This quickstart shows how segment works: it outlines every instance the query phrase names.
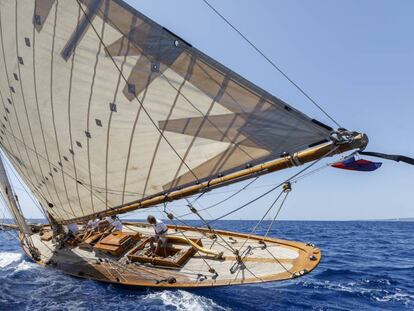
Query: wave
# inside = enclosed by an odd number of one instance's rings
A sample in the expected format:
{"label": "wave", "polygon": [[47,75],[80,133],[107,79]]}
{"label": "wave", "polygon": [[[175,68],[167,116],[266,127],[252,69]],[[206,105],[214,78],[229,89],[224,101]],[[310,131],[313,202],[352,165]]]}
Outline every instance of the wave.
{"label": "wave", "polygon": [[414,302],[414,295],[411,295],[407,293],[402,292],[402,290],[398,288],[397,288],[395,293],[391,293],[387,294],[382,297],[374,297],[375,300],[379,302],[400,302],[404,304],[405,305],[412,305]]}
{"label": "wave", "polygon": [[343,282],[338,282],[326,280],[324,281],[317,281],[315,280],[299,282],[303,287],[312,289],[314,291],[319,291],[327,294],[327,291],[331,291],[335,293],[343,293],[357,297],[363,297],[372,301],[381,302],[399,302],[406,306],[410,305],[414,305],[414,296],[404,289],[393,287],[393,281],[389,279],[362,279],[362,280]]}
{"label": "wave", "polygon": [[22,259],[22,254],[20,253],[10,253],[6,252],[4,253],[0,253],[0,268],[2,269],[13,264],[13,263],[20,262]]}
{"label": "wave", "polygon": [[199,311],[228,310],[232,310],[229,308],[225,308],[217,304],[211,299],[193,294],[189,292],[181,290],[173,291],[169,291],[164,291],[151,293],[144,297],[143,300],[152,303],[161,302],[164,307],[169,310],[172,308],[175,308],[172,310],[180,310]]}
{"label": "wave", "polygon": [[[104,310],[137,310],[141,311],[170,310],[247,310],[300,310],[304,309],[323,310],[414,310],[414,269],[412,255],[414,240],[412,233],[413,224],[388,224],[388,231],[384,231],[384,223],[380,226],[369,223],[362,225],[350,223],[308,223],[284,223],[279,229],[282,238],[310,241],[321,247],[324,256],[321,264],[315,271],[303,278],[282,282],[209,289],[187,290],[161,290],[128,288],[69,277],[58,270],[40,268],[24,256],[18,243],[0,232],[0,310]],[[248,231],[255,223],[224,222],[220,223],[224,230]],[[368,233],[381,238],[364,240]],[[384,237],[389,238],[393,243],[382,243]],[[327,239],[325,229],[333,234]]]}
{"label": "wave", "polygon": [[5,278],[11,277],[15,274],[24,271],[35,269],[38,267],[35,263],[25,260],[23,254],[19,253],[7,252],[2,252],[0,255],[0,278]]}

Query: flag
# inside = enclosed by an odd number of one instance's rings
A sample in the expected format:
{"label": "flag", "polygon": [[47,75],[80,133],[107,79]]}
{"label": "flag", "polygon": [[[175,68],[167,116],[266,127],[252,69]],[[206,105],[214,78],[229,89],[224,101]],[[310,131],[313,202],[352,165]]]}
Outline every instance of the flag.
{"label": "flag", "polygon": [[373,171],[381,167],[382,163],[378,162],[372,162],[367,160],[361,159],[356,160],[355,157],[351,157],[345,160],[331,165],[332,167],[342,169],[356,171]]}

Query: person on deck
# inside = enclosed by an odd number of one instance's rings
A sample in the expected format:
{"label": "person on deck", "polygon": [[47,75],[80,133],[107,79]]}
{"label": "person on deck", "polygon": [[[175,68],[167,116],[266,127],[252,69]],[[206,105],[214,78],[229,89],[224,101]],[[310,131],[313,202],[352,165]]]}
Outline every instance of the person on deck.
{"label": "person on deck", "polygon": [[[147,218],[147,222],[152,225],[153,229],[154,227],[155,236],[150,238],[150,246],[153,251],[153,254],[158,254],[160,248],[163,248],[165,257],[167,257],[167,254],[166,249],[168,238],[164,235],[168,232],[168,228],[167,225],[162,222],[163,221],[156,219],[154,216],[150,215]],[[154,251],[154,242],[158,243],[157,244]]]}
{"label": "person on deck", "polygon": [[99,223],[99,219],[95,219],[93,220],[89,220],[87,224],[86,229],[91,230],[95,230],[97,227]]}
{"label": "person on deck", "polygon": [[63,244],[71,242],[72,240],[72,242],[76,240],[76,236],[79,232],[79,228],[77,224],[76,223],[72,223],[67,225],[67,233],[65,237],[64,237],[62,241],[63,243],[61,246],[60,244],[59,248],[63,247],[63,245]]}
{"label": "person on deck", "polygon": [[77,224],[76,223],[72,223],[68,225],[67,224],[68,233],[73,236],[77,236],[75,235],[79,232],[79,228]]}
{"label": "person on deck", "polygon": [[122,231],[123,228],[122,223],[118,217],[114,215],[113,216],[107,217],[105,219],[109,224],[111,226],[116,230],[114,231]]}
{"label": "person on deck", "polygon": [[108,216],[103,219],[100,222],[99,220],[99,225],[102,229],[107,230],[114,228],[116,232],[117,231],[122,231],[122,223],[116,215],[112,215],[114,216]]}

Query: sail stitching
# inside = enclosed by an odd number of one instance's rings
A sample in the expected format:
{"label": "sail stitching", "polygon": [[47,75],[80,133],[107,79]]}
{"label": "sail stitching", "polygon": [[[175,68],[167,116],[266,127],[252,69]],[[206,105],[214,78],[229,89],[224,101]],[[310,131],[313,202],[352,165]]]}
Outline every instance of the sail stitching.
{"label": "sail stitching", "polygon": [[[96,53],[92,79],[90,89],[87,112],[87,131],[86,133],[90,133],[90,120],[91,102],[93,97],[95,82],[96,74],[99,61],[99,54],[101,53],[102,45],[103,41],[100,41],[98,47],[97,53]],[[95,207],[93,198],[92,194],[93,188],[92,176],[91,167],[91,158],[90,151],[91,137],[87,134],[87,149],[88,169],[89,179],[91,198],[91,205],[93,213],[95,213]],[[105,30],[106,23],[104,17],[102,20],[101,37],[103,38]],[[86,13],[84,11],[84,17],[90,24],[90,12]],[[102,0],[95,0],[93,5],[99,7]],[[105,1],[106,4],[105,11],[107,11],[109,7],[109,2]]]}
{"label": "sail stitching", "polygon": [[[68,177],[74,180],[74,181],[78,181],[76,179],[62,168],[60,167],[58,167],[54,164],[48,161],[43,155],[39,153],[39,158],[49,163],[54,170],[60,170]],[[20,139],[13,135],[13,134],[6,130],[6,132],[10,135],[16,140],[23,144],[20,140]],[[96,199],[101,201],[101,202],[105,203],[105,201],[98,196],[93,192],[94,195]],[[90,191],[90,189],[86,187],[84,183],[78,183],[83,186],[85,190]],[[25,146],[29,151],[34,153],[34,150],[29,147],[30,146],[25,145]]]}
{"label": "sail stitching", "polygon": [[[33,23],[33,43],[32,47],[33,51],[32,59],[33,67],[33,81],[34,93],[36,108],[37,115],[39,122],[40,130],[41,134],[49,170],[49,172],[52,172],[52,168],[50,160],[49,151],[47,147],[45,135],[44,131],[44,127],[41,115],[38,97],[37,77],[36,62],[36,23]],[[57,201],[62,205],[62,202],[58,193],[57,186],[53,177],[51,183],[56,194]],[[53,198],[52,194],[47,185],[46,186],[47,191],[49,194],[50,200],[47,200],[47,203],[56,201]],[[43,178],[47,182],[49,178],[42,173]],[[37,156],[41,153],[39,152]],[[37,0],[36,0],[35,5]]]}
{"label": "sail stitching", "polygon": [[140,101],[140,105],[137,111],[133,126],[131,131],[128,149],[127,158],[125,167],[124,178],[122,196],[122,204],[124,204],[124,196],[126,187],[128,171],[129,164],[132,147],[135,132],[138,122],[143,106],[143,104],[145,101],[149,85],[150,85],[151,78],[152,72],[147,79],[147,84],[144,91],[143,95]]}
{"label": "sail stitching", "polygon": [[[3,30],[2,21],[0,15],[0,38],[2,46],[2,52],[4,64],[4,68],[6,75],[8,85],[10,85],[10,82],[8,74],[8,70],[6,62],[5,50],[4,49]],[[21,135],[24,142],[24,138],[20,127],[20,123],[18,117],[18,116],[15,105],[11,105],[13,106],[14,114]],[[26,150],[26,154],[29,161],[29,164],[33,173],[37,183],[39,182],[37,178],[37,174],[35,172],[26,148],[23,148]],[[16,149],[19,155],[20,159],[23,159],[22,155],[18,146],[16,139],[14,139],[16,145]],[[10,97],[12,101],[13,103],[14,101],[13,92],[9,89]],[[14,133],[13,129],[13,125],[9,122],[10,130]],[[29,177],[30,175],[29,170],[25,165],[25,168],[28,174]],[[3,105],[5,109],[7,109],[6,108],[3,101]],[[24,147],[27,144],[23,144]],[[15,136],[13,133],[13,137],[16,137]]]}
{"label": "sail stitching", "polygon": [[[139,99],[137,95],[134,92],[134,96],[139,103],[145,113],[157,131],[162,135],[164,139],[177,156],[184,164],[188,170],[194,177],[194,178],[198,180],[198,178],[194,173],[187,163],[184,162],[181,156],[171,143],[161,131],[143,104]],[[92,29],[93,29],[98,38],[102,43],[104,47],[112,61],[117,70],[122,74],[124,80],[128,85],[128,81],[126,78],[120,70],[120,69],[110,53],[107,47],[100,36],[96,29],[85,12],[79,1],[80,0],[76,0],[78,4],[81,8],[84,13],[87,17]]]}
{"label": "sail stitching", "polygon": [[[77,45],[73,49],[72,53],[70,73],[69,83],[68,98],[68,128],[71,150],[73,151],[74,147],[73,143],[72,126],[71,110],[72,98],[72,91],[73,75],[75,64],[75,60],[77,53]],[[76,190],[80,208],[84,216],[87,216],[82,206],[82,202],[80,196],[78,178],[75,155],[74,152],[71,152],[75,180],[74,182]],[[81,11],[78,7],[78,17],[77,24],[75,32],[78,32],[78,29],[81,16]]]}
{"label": "sail stitching", "polygon": [[[18,73],[20,85],[22,100],[24,107],[24,109],[28,126],[30,135],[34,150],[37,151],[36,145],[34,139],[32,128],[29,118],[26,101],[25,94],[23,88],[23,78],[21,72],[21,66],[20,62],[17,62]],[[16,0],[15,3],[15,33],[16,51],[17,55],[20,55],[18,46],[18,1]],[[37,161],[38,167],[39,165],[39,170],[42,176],[42,180],[44,175],[43,172],[40,162],[39,158],[36,154]],[[46,190],[50,198],[51,198],[50,191],[49,193],[48,189]]]}
{"label": "sail stitching", "polygon": [[[108,208],[108,168],[109,150],[110,136],[110,132],[112,121],[113,113],[116,112],[116,107],[114,110],[111,105],[116,105],[120,84],[122,79],[122,75],[125,65],[127,61],[127,57],[130,47],[130,40],[126,39],[127,43],[126,53],[123,60],[121,64],[120,72],[118,74],[117,84],[113,99],[112,104],[110,104],[110,116],[109,116],[107,133],[106,142],[106,146],[105,169],[105,194],[106,208]],[[130,31],[131,35],[133,34],[132,30],[135,28],[137,20],[135,16],[131,22]],[[125,37],[121,43],[119,52],[122,51]],[[121,193],[122,197],[126,196],[125,195],[125,188]]]}
{"label": "sail stitching", "polygon": [[[184,86],[190,77],[192,73],[195,61],[193,58],[192,59],[187,70],[187,73],[185,77],[181,83],[177,91],[176,95],[165,122],[162,128],[162,132],[163,134],[171,117],[173,113],[174,109],[181,94],[181,90]],[[146,192],[151,173],[155,160],[158,150],[162,137],[160,134],[157,141],[156,147],[153,153],[152,159],[150,164],[148,173],[147,175],[143,193],[143,197],[144,197]],[[185,155],[184,158],[185,160]]]}
{"label": "sail stitching", "polygon": [[[58,154],[59,164],[62,160],[61,155],[56,126],[55,113],[55,102],[53,94],[53,81],[54,63],[55,41],[56,36],[57,18],[58,13],[59,1],[56,1],[55,5],[54,16],[53,32],[52,39],[50,65],[51,66],[50,71],[50,104],[52,117],[52,121],[54,132],[56,145],[56,149]],[[74,211],[71,204],[68,193],[65,179],[63,169],[64,168],[60,169],[62,176],[62,180],[64,189],[71,213],[74,214]],[[62,208],[63,206],[62,202],[61,204]]]}

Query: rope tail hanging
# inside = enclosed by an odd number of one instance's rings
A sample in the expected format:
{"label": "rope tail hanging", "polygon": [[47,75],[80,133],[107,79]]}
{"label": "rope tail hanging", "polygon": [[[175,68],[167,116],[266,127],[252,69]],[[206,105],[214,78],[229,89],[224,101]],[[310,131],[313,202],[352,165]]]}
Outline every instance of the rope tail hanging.
{"label": "rope tail hanging", "polygon": [[403,162],[412,165],[414,165],[414,158],[408,157],[409,156],[397,155],[385,154],[383,153],[373,152],[359,151],[358,153],[362,155],[370,156],[398,162]]}

